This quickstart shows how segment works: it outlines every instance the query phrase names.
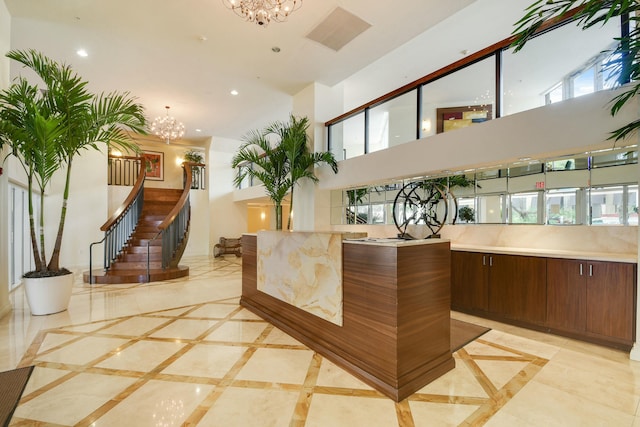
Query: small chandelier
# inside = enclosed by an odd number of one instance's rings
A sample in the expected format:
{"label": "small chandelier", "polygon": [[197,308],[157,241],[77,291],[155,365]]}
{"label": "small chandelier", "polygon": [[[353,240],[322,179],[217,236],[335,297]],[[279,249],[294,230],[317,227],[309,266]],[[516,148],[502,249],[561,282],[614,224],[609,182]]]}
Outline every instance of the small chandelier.
{"label": "small chandelier", "polygon": [[169,144],[171,140],[179,139],[185,134],[185,128],[184,124],[178,121],[173,117],[169,116],[169,106],[165,106],[167,112],[165,116],[156,117],[152,123],[150,129],[151,132],[166,141],[166,144]]}
{"label": "small chandelier", "polygon": [[267,26],[271,21],[280,22],[286,21],[287,17],[301,6],[303,0],[222,0],[224,5],[235,12],[239,16],[247,21],[256,23],[261,26]]}

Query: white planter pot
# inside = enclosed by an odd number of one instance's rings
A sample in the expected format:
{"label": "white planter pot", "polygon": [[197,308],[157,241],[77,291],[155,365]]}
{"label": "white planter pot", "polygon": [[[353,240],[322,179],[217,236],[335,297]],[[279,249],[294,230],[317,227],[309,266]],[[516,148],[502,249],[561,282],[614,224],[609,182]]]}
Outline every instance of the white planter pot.
{"label": "white planter pot", "polygon": [[74,275],[70,273],[66,275],[42,278],[23,278],[26,296],[32,315],[45,315],[57,313],[66,310],[68,306],[72,292],[74,279]]}

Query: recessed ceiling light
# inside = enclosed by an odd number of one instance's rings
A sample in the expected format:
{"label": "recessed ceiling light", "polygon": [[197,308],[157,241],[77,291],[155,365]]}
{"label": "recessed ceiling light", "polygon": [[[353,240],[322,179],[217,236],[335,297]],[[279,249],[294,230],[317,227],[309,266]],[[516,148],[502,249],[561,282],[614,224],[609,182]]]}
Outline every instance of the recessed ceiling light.
{"label": "recessed ceiling light", "polygon": [[77,55],[82,57],[86,57],[88,56],[88,52],[84,49],[80,49],[76,51]]}
{"label": "recessed ceiling light", "polygon": [[202,130],[200,129],[195,129],[195,132],[202,132]]}
{"label": "recessed ceiling light", "polygon": [[231,90],[230,94],[234,96],[236,96],[240,93],[238,91],[234,89],[235,90]]}

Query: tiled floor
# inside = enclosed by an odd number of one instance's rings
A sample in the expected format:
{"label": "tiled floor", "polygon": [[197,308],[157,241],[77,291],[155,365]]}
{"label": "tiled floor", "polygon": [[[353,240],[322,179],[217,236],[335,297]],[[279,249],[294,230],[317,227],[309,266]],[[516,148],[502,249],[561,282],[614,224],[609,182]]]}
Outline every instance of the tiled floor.
{"label": "tiled floor", "polygon": [[498,426],[640,426],[640,363],[631,362],[624,353],[454,313],[456,318],[490,326],[493,330],[455,353],[456,368],[399,404],[385,397],[277,329],[238,305],[241,277],[239,258],[232,256],[214,260],[204,257],[185,259],[191,269],[190,278],[145,285],[111,285],[91,288],[78,282],[68,312],[44,317],[30,316],[20,288],[11,295],[15,311],[0,321],[0,371],[35,363],[35,369],[11,425],[88,426],[325,426],[336,427],[481,425]]}

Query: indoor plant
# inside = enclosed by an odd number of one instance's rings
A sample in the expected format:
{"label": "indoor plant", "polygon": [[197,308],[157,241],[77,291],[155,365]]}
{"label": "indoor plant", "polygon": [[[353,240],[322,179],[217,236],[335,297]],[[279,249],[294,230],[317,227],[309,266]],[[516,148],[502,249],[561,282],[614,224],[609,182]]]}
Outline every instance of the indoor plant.
{"label": "indoor plant", "polygon": [[[204,156],[202,152],[194,150],[189,150],[184,153],[184,161],[197,164],[204,164]],[[200,186],[200,175],[202,171],[201,166],[196,166],[192,166],[192,171],[193,175],[191,189],[198,189]]]}
{"label": "indoor plant", "polygon": [[[317,183],[318,179],[313,170],[314,166],[324,163],[328,164],[336,174],[338,169],[337,163],[332,153],[328,152],[309,152],[309,137],[307,133],[309,122],[307,117],[298,118],[292,115],[288,122],[278,121],[274,122],[261,131],[255,130],[245,136],[245,140],[232,160],[232,167],[236,168],[243,165],[233,181],[238,187],[247,175],[258,179],[262,182],[269,197],[274,203],[276,218],[276,229],[282,229],[282,200],[290,190],[293,196],[294,187],[302,178],[308,178]],[[292,202],[289,219],[293,210]]]}
{"label": "indoor plant", "polygon": [[[10,154],[15,156],[25,171],[29,193],[30,236],[36,270],[25,274],[25,291],[33,314],[49,314],[66,310],[70,296],[74,276],[66,269],[60,267],[59,260],[69,197],[71,171],[74,158],[81,150],[98,149],[100,143],[112,145],[126,151],[138,151],[137,146],[123,128],[144,134],[145,120],[142,107],[127,93],[92,94],[86,88],[87,82],[78,77],[68,65],[59,63],[34,50],[16,51],[9,52],[7,56],[35,72],[45,85],[41,88],[30,83],[23,77],[18,77],[7,89],[0,92],[0,149],[8,145]],[[58,219],[57,233],[51,256],[47,261],[45,239],[45,225],[56,223],[46,220],[44,205],[45,190],[54,174],[59,171],[65,173],[65,181],[62,204]],[[36,189],[41,194],[37,227],[34,218],[33,193]],[[61,295],[46,281],[63,281]]]}

